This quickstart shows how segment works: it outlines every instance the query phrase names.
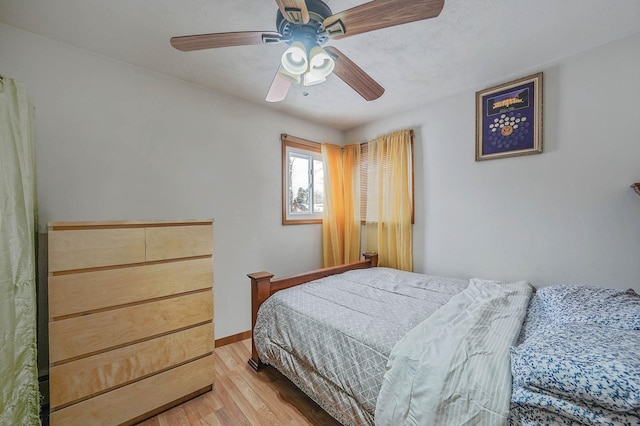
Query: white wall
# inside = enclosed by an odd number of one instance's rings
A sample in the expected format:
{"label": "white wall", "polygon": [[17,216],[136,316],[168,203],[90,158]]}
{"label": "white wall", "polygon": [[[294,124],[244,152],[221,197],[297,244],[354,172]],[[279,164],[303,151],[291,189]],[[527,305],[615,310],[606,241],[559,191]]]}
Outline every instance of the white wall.
{"label": "white wall", "polygon": [[369,139],[396,129],[413,128],[416,132],[416,218],[414,248],[415,270],[431,274],[464,277],[480,277],[504,280],[528,280],[538,287],[554,283],[585,283],[640,290],[640,198],[628,186],[640,180],[640,140],[638,129],[640,118],[640,38],[639,34],[533,70],[544,72],[544,153],[537,155],[475,162],[475,91],[528,74],[501,78],[456,96],[349,131],[344,139],[348,143]]}
{"label": "white wall", "polygon": [[342,131],[308,122],[253,104],[229,97],[0,24],[0,74],[23,82],[36,107],[36,139],[40,230],[45,231],[47,221],[141,219],[214,218],[215,309],[216,339],[250,329],[250,285],[246,273],[266,270],[282,275],[318,268],[321,264],[320,225],[281,226],[281,132],[316,141],[344,142]]}
{"label": "white wall", "polygon": [[475,163],[475,91],[519,76],[506,76],[461,94],[346,133],[292,117],[0,24],[0,74],[23,81],[36,107],[36,134],[41,231],[48,221],[134,219],[215,218],[215,308],[217,339],[250,329],[249,283],[246,273],[267,269],[281,276],[321,266],[320,225],[281,226],[280,133],[337,143],[361,141],[404,127],[416,130],[416,216],[414,254],[416,271],[440,275],[528,280],[539,286],[560,282],[579,282],[640,289],[640,199],[628,186],[640,180],[637,97],[640,92],[640,34],[529,72],[544,71],[544,154]]}

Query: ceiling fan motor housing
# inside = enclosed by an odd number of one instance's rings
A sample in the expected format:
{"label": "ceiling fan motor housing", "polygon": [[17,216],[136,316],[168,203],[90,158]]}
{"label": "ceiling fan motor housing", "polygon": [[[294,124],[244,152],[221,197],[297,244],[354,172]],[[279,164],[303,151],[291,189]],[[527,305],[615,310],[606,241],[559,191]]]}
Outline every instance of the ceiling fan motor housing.
{"label": "ceiling fan motor housing", "polygon": [[[294,42],[302,42],[308,50],[317,45],[323,45],[328,39],[326,31],[322,28],[322,24],[326,18],[332,15],[330,8],[321,0],[306,0],[306,4],[310,18],[308,23],[298,23],[285,19],[280,10],[277,11],[276,24],[277,32],[282,35],[282,40],[291,45]],[[294,12],[289,16],[295,16]]]}

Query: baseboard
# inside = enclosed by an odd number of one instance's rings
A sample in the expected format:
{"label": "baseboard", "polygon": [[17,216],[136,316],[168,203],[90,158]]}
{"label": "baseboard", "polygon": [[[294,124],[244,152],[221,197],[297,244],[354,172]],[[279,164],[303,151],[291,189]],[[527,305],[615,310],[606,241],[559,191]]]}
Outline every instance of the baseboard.
{"label": "baseboard", "polygon": [[252,332],[253,331],[249,330],[244,332],[219,339],[215,340],[215,347],[217,348],[223,346],[241,341],[252,337]]}

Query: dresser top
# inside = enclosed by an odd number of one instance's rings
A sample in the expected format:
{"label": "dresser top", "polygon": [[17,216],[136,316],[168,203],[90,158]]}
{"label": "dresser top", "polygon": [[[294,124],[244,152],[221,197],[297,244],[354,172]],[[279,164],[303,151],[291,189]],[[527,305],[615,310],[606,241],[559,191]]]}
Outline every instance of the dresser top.
{"label": "dresser top", "polygon": [[210,219],[191,219],[169,220],[139,220],[87,221],[65,222],[48,222],[48,230],[58,230],[76,228],[120,228],[143,227],[168,226],[171,225],[209,225],[213,223],[213,219],[209,218]]}

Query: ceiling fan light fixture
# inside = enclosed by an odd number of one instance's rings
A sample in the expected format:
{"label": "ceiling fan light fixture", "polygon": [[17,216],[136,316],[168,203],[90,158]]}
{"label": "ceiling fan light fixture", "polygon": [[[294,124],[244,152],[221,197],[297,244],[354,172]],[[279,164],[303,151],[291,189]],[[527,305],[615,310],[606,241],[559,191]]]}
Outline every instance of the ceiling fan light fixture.
{"label": "ceiling fan light fixture", "polygon": [[299,84],[301,81],[301,74],[294,74],[287,71],[285,67],[281,65],[279,68],[277,73],[283,78],[288,81],[295,84]]}
{"label": "ceiling fan light fixture", "polygon": [[325,77],[317,73],[314,73],[310,71],[305,74],[304,73],[304,78],[303,85],[305,86],[309,86],[321,83],[327,80],[326,79]]}
{"label": "ceiling fan light fixture", "polygon": [[321,46],[316,46],[311,49],[310,53],[309,66],[309,73],[313,73],[325,78],[333,71],[335,64],[334,60]]}
{"label": "ceiling fan light fixture", "polygon": [[301,42],[295,42],[283,53],[281,62],[284,68],[289,74],[300,75],[306,72],[308,68],[308,59],[305,45]]}

